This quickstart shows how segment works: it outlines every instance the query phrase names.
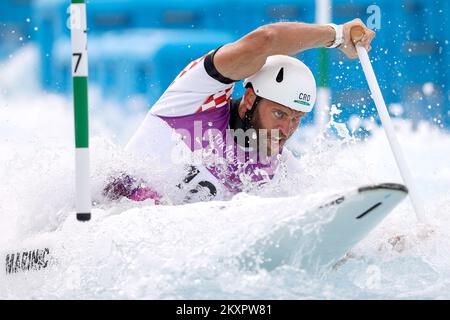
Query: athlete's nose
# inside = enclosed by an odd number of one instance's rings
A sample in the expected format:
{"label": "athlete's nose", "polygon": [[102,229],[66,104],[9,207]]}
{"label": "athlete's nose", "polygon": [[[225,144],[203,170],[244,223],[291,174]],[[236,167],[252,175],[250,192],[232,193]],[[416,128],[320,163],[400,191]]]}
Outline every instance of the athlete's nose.
{"label": "athlete's nose", "polygon": [[286,120],[281,122],[278,128],[280,130],[281,136],[288,137],[291,130],[291,122],[290,120]]}

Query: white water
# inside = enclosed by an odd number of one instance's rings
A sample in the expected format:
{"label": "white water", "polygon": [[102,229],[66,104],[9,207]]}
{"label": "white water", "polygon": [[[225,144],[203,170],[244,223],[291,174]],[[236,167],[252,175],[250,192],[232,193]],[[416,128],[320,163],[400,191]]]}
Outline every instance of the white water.
{"label": "white water", "polygon": [[56,237],[66,242],[83,267],[71,265],[62,273],[48,275],[44,284],[32,278],[0,281],[0,298],[169,298],[206,299],[214,298],[287,299],[323,298],[327,299],[404,298],[450,299],[450,134],[423,123],[413,132],[408,121],[395,121],[396,130],[411,170],[428,211],[431,228],[419,227],[409,200],[405,201],[352,251],[351,258],[339,268],[320,277],[306,273],[295,266],[284,266],[270,273],[263,270],[250,271],[239,268],[230,257],[258,235],[271,230],[278,221],[315,203],[326,196],[366,184],[401,181],[383,131],[377,127],[366,142],[347,140],[319,140],[314,143],[305,137],[313,135],[311,130],[301,130],[290,147],[302,154],[300,162],[303,169],[278,185],[267,186],[265,196],[292,195],[299,201],[264,198],[242,194],[227,202],[202,203],[179,206],[152,206],[149,202],[136,203],[125,200],[118,203],[103,203],[101,197],[101,186],[112,171],[125,170],[151,178],[160,183],[164,181],[151,159],[136,161],[123,152],[123,145],[144,114],[140,111],[132,115],[122,113],[97,97],[91,98],[91,143],[93,199],[101,202],[93,209],[94,221],[82,225],[74,220],[74,171],[73,124],[70,98],[41,93],[29,71],[36,66],[36,56],[33,48],[27,48],[7,63],[0,66],[0,205],[0,251],[9,250],[12,243],[20,246],[23,239],[35,237],[37,247],[43,239]]}

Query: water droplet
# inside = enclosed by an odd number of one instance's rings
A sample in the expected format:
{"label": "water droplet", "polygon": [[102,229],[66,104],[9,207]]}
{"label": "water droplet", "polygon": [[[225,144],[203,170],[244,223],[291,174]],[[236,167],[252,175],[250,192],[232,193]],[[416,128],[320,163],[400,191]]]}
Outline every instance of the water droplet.
{"label": "water droplet", "polygon": [[425,95],[428,96],[432,95],[434,91],[434,84],[430,82],[425,83],[422,87],[422,90]]}

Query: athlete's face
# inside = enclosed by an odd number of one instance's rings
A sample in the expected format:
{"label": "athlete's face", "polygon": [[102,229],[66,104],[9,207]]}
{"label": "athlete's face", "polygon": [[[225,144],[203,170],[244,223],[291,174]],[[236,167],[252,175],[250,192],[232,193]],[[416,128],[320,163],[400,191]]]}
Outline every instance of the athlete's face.
{"label": "athlete's face", "polygon": [[272,155],[278,153],[280,149],[298,128],[301,119],[305,113],[299,111],[295,111],[279,104],[266,99],[262,99],[257,107],[251,122],[253,127],[258,131],[258,139],[263,139],[266,141],[267,147],[266,145],[268,155]]}
{"label": "athlete's face", "polygon": [[[259,103],[252,118],[251,125],[258,133],[258,146],[262,147],[266,143],[267,154],[272,155],[278,153],[281,148],[297,129],[301,120],[305,113],[300,111],[296,111],[275,102],[263,98]],[[244,97],[244,103],[247,110],[252,106],[255,96],[253,91],[250,87],[245,94],[249,97]],[[243,110],[245,115],[245,110]]]}

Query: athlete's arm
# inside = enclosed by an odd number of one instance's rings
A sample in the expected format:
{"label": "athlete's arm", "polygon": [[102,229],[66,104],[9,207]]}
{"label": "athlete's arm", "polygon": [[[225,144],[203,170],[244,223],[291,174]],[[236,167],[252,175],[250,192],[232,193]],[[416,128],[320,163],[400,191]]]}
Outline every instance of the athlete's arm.
{"label": "athlete's arm", "polygon": [[[335,37],[335,31],[331,26],[315,24],[310,24],[290,22],[282,22],[262,26],[242,38],[219,49],[214,56],[214,65],[221,75],[229,79],[240,80],[252,75],[258,71],[265,63],[268,56],[279,54],[292,55],[311,48],[324,47],[331,45],[334,41]],[[350,29],[355,26],[361,26],[365,29],[365,34],[360,43],[370,51],[370,43],[376,34],[366,27],[360,19],[356,19],[343,25],[344,42],[339,48],[350,58],[357,58],[356,50],[350,35]]]}

